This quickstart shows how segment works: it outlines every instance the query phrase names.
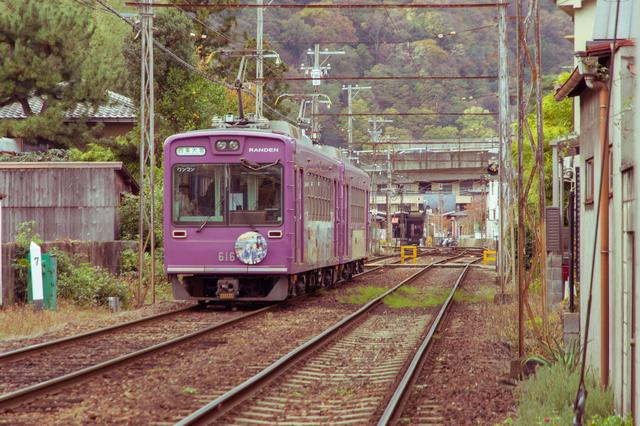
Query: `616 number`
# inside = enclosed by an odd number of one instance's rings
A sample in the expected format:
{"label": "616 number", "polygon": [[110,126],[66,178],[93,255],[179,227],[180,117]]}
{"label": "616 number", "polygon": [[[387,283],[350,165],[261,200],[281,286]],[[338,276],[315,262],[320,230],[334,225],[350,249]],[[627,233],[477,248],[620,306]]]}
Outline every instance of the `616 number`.
{"label": "616 number", "polygon": [[223,262],[232,262],[236,260],[236,256],[234,252],[233,251],[227,252],[220,251],[219,253],[218,251],[218,261]]}

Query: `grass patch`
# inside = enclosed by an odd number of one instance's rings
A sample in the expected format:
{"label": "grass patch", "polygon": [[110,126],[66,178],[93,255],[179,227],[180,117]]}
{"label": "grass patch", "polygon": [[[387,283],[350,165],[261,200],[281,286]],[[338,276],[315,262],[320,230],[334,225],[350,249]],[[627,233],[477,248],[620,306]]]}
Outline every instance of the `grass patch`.
{"label": "grass patch", "polygon": [[[437,287],[431,287],[424,289],[411,286],[403,286],[392,294],[384,298],[384,304],[389,307],[397,309],[404,308],[427,308],[440,305],[444,303],[449,295],[451,290],[447,288]],[[339,299],[340,303],[353,304],[364,304],[379,296],[385,292],[388,288],[378,287],[359,287],[350,291],[347,295]],[[454,297],[454,301],[461,303],[479,303],[493,300],[495,290],[489,286],[483,286],[477,291],[471,292],[463,289],[459,289]]]}
{"label": "grass patch", "polygon": [[484,286],[480,286],[478,290],[472,292],[464,289],[459,289],[456,293],[454,297],[454,301],[461,303],[476,303],[489,302],[493,301],[496,292],[495,287],[483,285]]}
{"label": "grass patch", "polygon": [[384,298],[384,303],[391,308],[426,308],[443,304],[450,292],[450,290],[445,288],[435,287],[424,289],[420,289],[409,286],[404,286],[394,293]]}
{"label": "grass patch", "polygon": [[111,313],[107,309],[98,307],[80,307],[63,299],[58,299],[58,310],[54,311],[44,310],[35,312],[32,305],[12,305],[0,310],[0,340],[16,338],[36,336],[46,332],[54,331],[62,328],[67,324],[71,322],[93,322],[97,320],[110,317]]}
{"label": "grass patch", "polygon": [[187,386],[188,387],[184,387],[182,390],[183,393],[189,395],[196,395],[198,392],[199,391],[195,388]]}
{"label": "grass patch", "polygon": [[339,303],[352,304],[364,304],[368,302],[373,299],[378,297],[386,291],[388,288],[367,286],[368,287],[361,287],[351,290],[346,296],[339,298]]}
{"label": "grass patch", "polygon": [[[404,286],[394,293],[384,298],[384,304],[392,308],[421,308],[435,306],[444,302],[450,291],[444,288],[437,288],[421,289],[410,286]],[[381,287],[360,287],[352,290],[348,295],[339,299],[340,303],[353,304],[364,304],[381,295],[389,289]]]}
{"label": "grass patch", "polygon": [[[561,364],[552,364],[551,366],[538,368],[535,375],[522,383],[519,388],[519,402],[517,418],[512,424],[519,425],[535,425],[539,424],[562,425],[572,425],[573,413],[573,403],[579,382],[579,370],[572,370]],[[596,376],[592,370],[586,374],[586,383],[588,395],[585,418],[589,419],[595,416],[606,417],[613,413],[613,398],[610,389],[603,390]]]}

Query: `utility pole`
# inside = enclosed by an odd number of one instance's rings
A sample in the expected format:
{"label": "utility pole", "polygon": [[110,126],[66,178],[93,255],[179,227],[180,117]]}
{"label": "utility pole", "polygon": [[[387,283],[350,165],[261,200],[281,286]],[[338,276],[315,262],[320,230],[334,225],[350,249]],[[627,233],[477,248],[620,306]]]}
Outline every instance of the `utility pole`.
{"label": "utility pole", "polygon": [[[391,159],[391,145],[388,144],[386,152],[387,156],[387,183],[385,191],[386,195],[386,220],[387,224],[386,229],[387,237],[387,241],[391,240],[392,232],[390,198],[390,193],[392,190],[392,172],[393,174]],[[381,142],[381,136],[383,132],[383,129],[378,127],[378,124],[391,123],[394,121],[392,120],[379,118],[375,116],[367,121],[373,126],[368,131],[371,137],[372,144],[377,144]]]}
{"label": "utility pole", "polygon": [[[322,52],[320,49],[320,45],[316,43],[313,50],[308,48],[307,55],[313,55],[313,66],[309,67],[302,65],[301,68],[306,74],[310,74],[315,93],[319,93],[319,87],[322,81],[321,79],[323,75],[327,75],[331,68],[331,66],[328,62],[325,66],[324,64],[328,59],[330,55],[341,55],[345,54],[345,51],[330,51],[325,48]],[[320,126],[317,118],[319,106],[318,98],[313,96],[312,101],[311,139],[313,143],[318,143],[320,136]],[[321,63],[321,57],[324,56],[325,58]]]}
{"label": "utility pole", "polygon": [[499,37],[499,70],[498,74],[499,96],[499,165],[498,169],[499,173],[498,185],[499,195],[499,237],[497,251],[498,249],[498,275],[500,283],[501,294],[504,298],[505,290],[505,268],[506,260],[504,230],[505,205],[504,201],[505,183],[505,152],[509,152],[508,146],[509,140],[509,100],[507,46],[507,8],[498,6],[499,22],[498,21]]}
{"label": "utility pole", "polygon": [[518,106],[517,113],[518,120],[517,133],[517,154],[518,174],[517,178],[518,216],[517,247],[517,253],[516,258],[518,274],[518,358],[521,362],[525,356],[524,337],[525,332],[524,321],[524,299],[525,295],[524,270],[524,256],[525,252],[524,241],[525,235],[524,212],[525,207],[524,202],[523,186],[524,174],[523,160],[524,140],[524,121],[526,118],[524,91],[524,56],[523,52],[525,40],[524,22],[522,12],[522,0],[516,0],[516,8],[517,58],[517,102]]}
{"label": "utility pole", "polygon": [[373,88],[369,86],[360,86],[356,84],[355,86],[350,84],[346,86],[342,86],[342,90],[347,90],[348,96],[348,141],[347,150],[350,157],[352,152],[353,136],[353,125],[352,106],[352,102],[355,97],[359,94],[360,90],[369,90]]}
{"label": "utility pole", "polygon": [[[264,7],[257,7],[257,24],[256,47],[256,104],[255,111],[256,119],[259,120],[263,115],[263,53],[263,41]],[[258,6],[263,6],[263,0],[256,0]]]}
{"label": "utility pole", "polygon": [[[153,301],[155,305],[155,263],[154,204],[155,157],[154,134],[154,104],[153,37],[153,17],[152,6],[153,0],[144,0],[145,5],[141,7],[140,15],[141,23],[141,87],[140,110],[140,144],[139,148],[140,160],[140,200],[139,223],[139,280],[137,292],[138,303],[143,303],[141,290],[144,282],[144,274],[146,269],[144,256],[146,245],[145,230],[146,208],[145,181],[145,168],[149,166],[149,208],[150,212],[149,221],[149,231],[151,264],[150,281]],[[147,166],[147,156],[150,162]]]}

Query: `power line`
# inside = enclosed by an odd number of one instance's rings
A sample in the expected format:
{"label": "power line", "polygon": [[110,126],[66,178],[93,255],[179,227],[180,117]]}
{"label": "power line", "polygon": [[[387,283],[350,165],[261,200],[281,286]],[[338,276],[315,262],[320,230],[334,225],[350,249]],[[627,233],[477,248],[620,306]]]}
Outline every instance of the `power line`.
{"label": "power line", "polygon": [[467,80],[490,79],[497,79],[498,75],[486,75],[464,76],[418,76],[414,75],[412,76],[325,76],[316,78],[312,77],[266,77],[260,80],[263,81],[294,81],[327,80]]}
{"label": "power line", "polygon": [[[357,44],[370,45],[374,45],[378,44],[383,45],[400,44],[412,44],[423,40],[425,39],[413,40],[390,40],[376,41],[354,40],[324,40],[314,41],[315,43],[326,44],[359,45]],[[440,39],[446,37],[454,37],[460,34],[477,31],[488,28],[496,28],[497,23],[464,29],[459,31],[452,31],[428,34],[433,37]],[[292,46],[305,46],[309,44],[308,42],[301,42],[299,43],[288,41],[285,44]]]}
{"label": "power line", "polygon": [[[154,3],[153,7],[176,8],[197,8],[218,9],[222,10],[227,9],[251,9],[259,7],[282,9],[450,9],[473,8],[493,8],[501,6],[508,6],[507,2],[492,2],[490,3],[430,3],[406,4],[396,3],[390,4],[370,3],[348,4],[291,4],[275,3],[262,5],[250,4],[196,4],[174,3]],[[140,6],[145,4],[138,2],[124,2],[128,6]]]}
{"label": "power line", "polygon": [[419,140],[397,141],[387,141],[376,143],[372,143],[371,141],[361,142],[354,142],[354,145],[368,145],[385,144],[400,145],[408,144],[415,145],[454,145],[458,146],[463,145],[473,145],[477,144],[484,145],[496,145],[500,142],[496,140],[491,140],[485,141],[479,140],[459,141],[446,139],[442,141],[436,140]]}
{"label": "power line", "polygon": [[497,112],[430,112],[408,113],[380,113],[372,112],[370,113],[354,113],[350,114],[344,113],[318,113],[312,115],[318,116],[337,117],[360,116],[488,116],[497,115]]}

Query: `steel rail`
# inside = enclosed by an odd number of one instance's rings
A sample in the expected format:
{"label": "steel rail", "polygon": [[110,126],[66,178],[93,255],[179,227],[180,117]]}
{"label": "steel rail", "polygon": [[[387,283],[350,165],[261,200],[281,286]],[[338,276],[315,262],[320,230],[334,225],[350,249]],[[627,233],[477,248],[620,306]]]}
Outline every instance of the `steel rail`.
{"label": "steel rail", "polygon": [[424,363],[426,359],[427,350],[430,346],[434,335],[449,308],[457,290],[464,279],[469,269],[471,263],[467,263],[464,267],[445,302],[442,306],[437,316],[431,325],[428,332],[414,356],[402,379],[396,389],[377,424],[383,426],[396,423],[405,406]]}
{"label": "steel rail", "polygon": [[85,380],[90,377],[122,366],[136,360],[198,338],[203,335],[215,331],[219,331],[241,321],[273,309],[280,304],[274,304],[239,316],[209,327],[133,352],[109,360],[65,375],[10,392],[0,396],[0,411],[31,400],[39,396],[47,394],[77,382]]}
{"label": "steel rail", "polygon": [[259,5],[253,4],[215,4],[169,3],[155,3],[151,4],[131,1],[126,1],[124,5],[129,6],[140,7],[146,5],[156,7],[172,8],[193,9],[203,8],[212,9],[252,9],[259,8],[292,9],[376,9],[380,8],[385,9],[450,9],[473,8],[491,8],[508,6],[508,2],[458,3],[389,3],[385,4],[375,3],[316,3],[298,4],[276,3],[263,4]]}
{"label": "steel rail", "polygon": [[[211,332],[221,330],[243,320],[276,308],[281,305],[277,303],[202,329],[137,351],[126,354],[80,370],[4,394],[0,396],[0,411],[34,399],[42,395],[48,394],[62,388],[87,379],[95,375],[117,368],[141,358],[189,341]],[[193,308],[193,307],[169,312],[98,330],[33,346],[6,353],[4,360],[13,358],[28,353],[33,353],[44,350],[55,344],[68,342],[78,337],[82,340],[119,328],[125,328],[136,324]],[[354,274],[353,278],[362,276],[382,268],[376,267],[358,274]],[[341,279],[338,283],[345,281]]]}
{"label": "steel rail", "polygon": [[[439,262],[435,262],[425,266],[420,270],[369,302],[353,313],[339,321],[326,330],[280,358],[269,366],[244,382],[203,406],[178,422],[175,426],[182,426],[204,424],[214,418],[222,415],[246,399],[258,390],[274,380],[287,370],[294,364],[324,345],[339,332],[355,324],[355,321],[375,307],[387,296],[406,284],[416,279]],[[452,258],[460,257],[460,254]],[[446,261],[451,259],[443,259]]]}
{"label": "steel rail", "polygon": [[32,345],[6,352],[0,354],[0,362],[14,359],[21,356],[34,354],[49,349],[54,346],[58,346],[69,343],[75,343],[110,332],[117,330],[130,328],[137,325],[169,316],[178,314],[193,309],[196,305],[192,305],[187,307],[179,309],[145,317],[139,319],[89,331],[87,332]]}
{"label": "steel rail", "polygon": [[[78,334],[40,343],[5,352],[0,354],[0,362],[5,362],[21,356],[30,355],[50,349],[52,347],[70,343],[75,343],[117,330],[122,330],[151,321],[176,314],[182,313],[199,307],[196,305],[192,305],[184,308],[149,316],[134,320]],[[357,274],[352,277],[357,277],[363,274],[371,272],[373,269]]]}

